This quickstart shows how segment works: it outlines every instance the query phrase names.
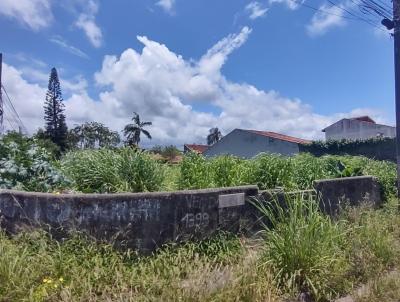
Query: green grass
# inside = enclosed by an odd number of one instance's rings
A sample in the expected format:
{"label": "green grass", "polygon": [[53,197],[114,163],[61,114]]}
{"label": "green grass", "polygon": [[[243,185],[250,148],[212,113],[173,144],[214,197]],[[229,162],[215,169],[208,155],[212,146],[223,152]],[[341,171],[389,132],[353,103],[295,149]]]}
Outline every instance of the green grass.
{"label": "green grass", "polygon": [[283,301],[297,298],[300,294],[312,296],[315,301],[327,301],[354,291],[362,284],[368,284],[367,292],[374,299],[368,300],[366,292],[352,295],[359,301],[397,301],[400,281],[399,275],[385,275],[389,272],[400,269],[400,218],[395,208],[390,206],[377,210],[367,206],[345,209],[342,216],[334,220],[325,216],[318,211],[314,200],[299,197],[291,200],[281,208],[277,203],[264,207],[263,212],[270,221],[261,238],[255,239],[246,239],[229,234],[221,233],[204,241],[164,246],[152,256],[140,257],[131,251],[118,252],[109,245],[93,242],[78,234],[61,242],[57,242],[44,233],[30,232],[11,237],[0,233],[0,301]]}
{"label": "green grass", "polygon": [[102,149],[96,150],[82,150],[67,153],[61,163],[62,170],[67,177],[72,181],[72,187],[74,190],[86,193],[102,193],[127,192],[158,191],[162,186],[164,179],[164,167],[156,161],[151,158],[147,153],[134,150],[130,148],[122,148],[117,150]]}
{"label": "green grass", "polygon": [[309,154],[300,154],[290,157],[273,154],[261,154],[252,159],[245,160],[232,156],[223,156],[207,159],[200,155],[192,153],[184,156],[182,163],[178,165],[179,171],[174,170],[173,181],[166,179],[168,189],[196,189],[256,184],[261,190],[280,187],[286,190],[302,190],[312,188],[314,180],[321,179],[365,175],[372,175],[377,177],[382,187],[384,197],[388,200],[397,194],[396,187],[396,167],[394,163],[373,160],[358,156],[328,156],[316,157]]}
{"label": "green grass", "polygon": [[77,235],[61,243],[54,242],[43,233],[30,233],[8,239],[4,234],[0,234],[0,301],[178,301],[253,301],[275,296],[277,291],[273,286],[272,276],[267,272],[257,270],[254,264],[257,260],[256,256],[238,237],[226,234],[222,234],[200,243],[186,243],[180,246],[166,246],[154,255],[142,258],[131,252],[119,253],[110,246],[95,243]]}
{"label": "green grass", "polygon": [[318,203],[310,196],[299,195],[292,197],[287,196],[285,204],[281,204],[277,201],[271,202],[257,201],[255,205],[268,221],[264,226],[265,248],[263,259],[265,265],[270,266],[280,286],[293,296],[304,292],[317,300],[334,298],[344,290],[345,284],[333,283],[343,276],[349,265],[346,260],[344,250],[346,243],[346,229],[342,221],[335,221],[320,213]]}

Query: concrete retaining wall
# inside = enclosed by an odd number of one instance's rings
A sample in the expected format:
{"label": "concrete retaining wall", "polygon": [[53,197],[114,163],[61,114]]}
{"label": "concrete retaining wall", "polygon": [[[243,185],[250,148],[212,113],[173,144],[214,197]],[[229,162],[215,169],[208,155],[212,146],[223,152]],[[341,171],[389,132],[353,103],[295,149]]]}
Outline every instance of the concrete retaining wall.
{"label": "concrete retaining wall", "polygon": [[55,237],[65,237],[70,230],[83,231],[100,240],[110,241],[121,247],[133,248],[145,253],[152,251],[166,242],[186,240],[191,237],[202,238],[209,235],[218,229],[235,232],[239,230],[240,210],[244,205],[247,197],[257,195],[258,191],[257,186],[245,186],[243,187],[162,193],[97,194],[57,194],[21,192],[4,190],[0,192],[0,226],[10,233],[14,233],[34,227],[41,227],[49,229]]}
{"label": "concrete retaining wall", "polygon": [[362,203],[367,203],[377,205],[379,206],[382,202],[382,195],[379,184],[376,178],[369,176],[360,176],[358,177],[352,177],[332,179],[320,180],[314,182],[314,187],[320,200],[320,206],[322,210],[328,214],[333,215],[337,213],[340,207],[348,205],[349,206],[356,206]]}
{"label": "concrete retaining wall", "polygon": [[[192,238],[203,238],[218,230],[237,232],[244,226],[243,221],[247,220],[254,223],[258,218],[254,207],[249,201],[252,197],[259,197],[257,186],[243,186],[241,187],[160,193],[95,194],[62,194],[34,193],[4,190],[0,191],[0,227],[13,234],[23,230],[40,227],[48,229],[56,238],[66,237],[71,230],[76,230],[87,233],[97,239],[112,242],[122,248],[134,248],[144,253],[148,253],[165,243],[173,241],[182,241]],[[375,179],[369,176],[316,181],[315,185],[316,193],[320,195],[322,208],[331,214],[345,201],[353,206],[367,200],[376,204],[381,202],[379,186]],[[264,195],[272,198],[273,194]]]}

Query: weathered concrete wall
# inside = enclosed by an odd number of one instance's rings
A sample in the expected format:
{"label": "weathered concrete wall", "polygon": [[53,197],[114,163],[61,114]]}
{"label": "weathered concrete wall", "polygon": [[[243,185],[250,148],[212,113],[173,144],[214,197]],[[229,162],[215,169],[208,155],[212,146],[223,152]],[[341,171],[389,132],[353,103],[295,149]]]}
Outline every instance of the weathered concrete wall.
{"label": "weathered concrete wall", "polygon": [[[48,229],[57,238],[66,237],[70,231],[77,230],[88,234],[99,240],[111,242],[122,248],[133,248],[147,254],[165,243],[172,241],[183,241],[192,238],[202,239],[218,230],[237,232],[244,228],[252,229],[258,224],[259,214],[252,203],[257,198],[263,197],[265,202],[269,202],[273,198],[279,198],[280,202],[284,202],[287,195],[282,192],[259,192],[255,185],[230,188],[183,191],[164,193],[94,194],[61,194],[35,193],[4,190],[0,191],[0,227],[12,234],[20,231],[39,227]],[[377,204],[381,203],[380,189],[376,179],[369,176],[315,181],[315,191],[309,190],[306,194],[318,194],[321,199],[321,208],[329,214],[334,214],[343,202],[354,205],[367,201]]]}
{"label": "weathered concrete wall", "polygon": [[[347,206],[357,206],[364,203],[374,206],[380,206],[382,202],[381,188],[376,178],[371,176],[361,176],[359,177],[350,177],[333,179],[319,180],[314,182],[314,189],[291,192],[285,192],[281,190],[260,191],[257,201],[258,205],[273,202],[274,206],[277,204],[285,208],[288,198],[297,198],[302,195],[307,201],[311,196],[311,198],[319,200],[319,206],[322,212],[332,216],[337,215],[340,210]],[[260,213],[253,204],[255,200],[247,202],[244,212],[243,219],[243,228],[247,231],[253,232],[261,229],[263,224],[268,224],[268,221]]]}
{"label": "weathered concrete wall", "polygon": [[151,251],[167,242],[185,240],[191,237],[201,238],[209,235],[218,229],[230,231],[238,231],[241,212],[238,209],[243,207],[246,197],[257,195],[258,191],[257,186],[246,186],[242,187],[161,193],[102,194],[61,194],[35,193],[0,190],[0,226],[10,233],[14,233],[32,227],[46,227],[57,237],[64,237],[71,230],[83,231],[100,240],[111,241],[122,247],[128,247],[137,249],[145,253]]}
{"label": "weathered concrete wall", "polygon": [[328,214],[332,215],[337,213],[340,207],[348,205],[349,206],[356,206],[362,203],[370,203],[376,205],[380,205],[382,202],[382,198],[380,186],[376,178],[371,176],[361,176],[359,177],[352,177],[332,179],[322,180],[315,181],[314,186],[320,201],[320,206],[322,210]]}

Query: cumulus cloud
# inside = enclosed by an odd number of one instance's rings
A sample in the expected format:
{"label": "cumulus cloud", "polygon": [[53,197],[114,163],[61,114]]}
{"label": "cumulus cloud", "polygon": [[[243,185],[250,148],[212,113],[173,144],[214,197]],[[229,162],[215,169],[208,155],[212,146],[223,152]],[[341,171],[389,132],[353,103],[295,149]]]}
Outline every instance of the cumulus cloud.
{"label": "cumulus cloud", "polygon": [[316,36],[325,34],[329,30],[335,27],[340,27],[345,25],[346,23],[343,17],[345,11],[341,8],[344,4],[337,6],[329,6],[328,4],[324,4],[320,6],[319,11],[314,14],[310,22],[306,27],[308,33],[312,36]]}
{"label": "cumulus cloud", "polygon": [[254,1],[250,3],[245,7],[245,11],[249,14],[249,18],[253,20],[264,16],[268,10],[269,9],[265,7],[260,3],[256,1]]}
{"label": "cumulus cloud", "polygon": [[[25,126],[30,129],[35,129],[43,125],[43,104],[46,90],[40,85],[31,83],[25,80],[22,75],[22,72],[11,66],[3,63],[3,76],[2,78],[4,87],[7,89],[7,92],[11,99]],[[19,130],[15,128],[15,123],[13,120],[8,107],[4,107],[5,111],[4,116],[4,125],[7,130]]]}
{"label": "cumulus cloud", "polygon": [[41,29],[49,26],[53,20],[53,16],[51,10],[51,0],[0,0],[0,14],[13,19],[35,31],[37,31]]}
{"label": "cumulus cloud", "polygon": [[164,9],[166,12],[171,13],[172,13],[174,8],[175,2],[175,0],[160,0],[155,4],[157,5]]}
{"label": "cumulus cloud", "polygon": [[[118,56],[105,56],[101,69],[95,75],[95,81],[101,93],[93,100],[86,91],[87,82],[75,78],[75,89],[71,89],[71,97],[66,100],[66,113],[69,125],[95,120],[103,123],[116,130],[121,130],[129,122],[133,112],[138,112],[143,120],[152,121],[153,125],[149,129],[153,137],[153,141],[143,140],[143,145],[154,144],[162,144],[205,143],[209,128],[218,126],[224,134],[236,128],[243,128],[274,131],[305,138],[322,138],[321,129],[340,118],[356,114],[372,114],[376,119],[376,111],[365,109],[347,113],[340,113],[330,116],[316,114],[311,107],[299,99],[290,99],[275,91],[264,91],[249,84],[232,82],[222,74],[221,69],[231,53],[245,43],[252,30],[246,27],[238,33],[228,36],[218,42],[197,60],[187,60],[170,50],[164,45],[142,36],[137,38],[143,45],[141,51],[127,49]],[[11,77],[6,84],[13,87],[14,98],[22,112],[21,116],[33,130],[42,118],[42,107],[45,89],[36,84],[29,84],[15,68],[7,67],[5,78]],[[204,112],[194,108],[202,108],[201,104],[213,108]],[[66,89],[69,86],[62,83]]]}
{"label": "cumulus cloud", "polygon": [[76,27],[82,29],[93,46],[97,48],[101,46],[103,37],[101,28],[96,24],[95,17],[99,8],[98,3],[93,0],[88,1],[83,13],[80,14],[77,21],[75,23]]}

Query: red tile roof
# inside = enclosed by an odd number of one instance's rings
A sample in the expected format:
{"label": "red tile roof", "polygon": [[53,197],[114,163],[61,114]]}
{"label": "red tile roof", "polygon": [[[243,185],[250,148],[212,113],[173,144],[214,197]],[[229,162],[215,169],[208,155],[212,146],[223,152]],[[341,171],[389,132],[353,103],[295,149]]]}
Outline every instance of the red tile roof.
{"label": "red tile roof", "polygon": [[273,132],[266,131],[248,130],[243,130],[264,136],[281,140],[285,141],[290,142],[301,144],[308,144],[312,142],[310,140],[302,139],[290,136],[277,133]]}
{"label": "red tile roof", "polygon": [[209,146],[208,145],[192,144],[185,144],[184,146],[190,150],[193,151],[197,152],[201,154],[207,150]]}
{"label": "red tile roof", "polygon": [[366,122],[373,123],[375,124],[376,122],[368,116],[362,116],[358,117],[350,118],[353,120],[357,120]]}

